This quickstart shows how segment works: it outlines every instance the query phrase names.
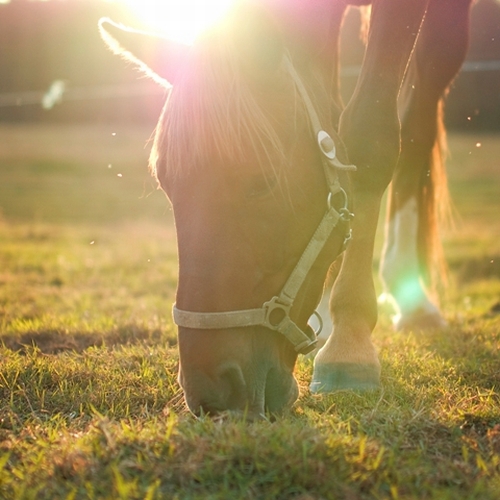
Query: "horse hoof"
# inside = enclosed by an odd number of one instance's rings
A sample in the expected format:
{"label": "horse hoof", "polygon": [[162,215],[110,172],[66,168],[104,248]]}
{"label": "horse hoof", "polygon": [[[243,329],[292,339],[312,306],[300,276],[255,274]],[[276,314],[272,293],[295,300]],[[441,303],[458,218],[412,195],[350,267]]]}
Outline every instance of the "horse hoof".
{"label": "horse hoof", "polygon": [[341,390],[369,391],[380,389],[380,367],[372,364],[344,363],[331,363],[329,364],[319,365],[314,367],[313,379],[310,385],[310,389],[312,393],[329,393]]}
{"label": "horse hoof", "polygon": [[413,332],[443,329],[449,326],[447,322],[438,311],[429,312],[422,310],[417,310],[410,314],[402,316],[396,321],[395,326],[396,331],[403,332]]}

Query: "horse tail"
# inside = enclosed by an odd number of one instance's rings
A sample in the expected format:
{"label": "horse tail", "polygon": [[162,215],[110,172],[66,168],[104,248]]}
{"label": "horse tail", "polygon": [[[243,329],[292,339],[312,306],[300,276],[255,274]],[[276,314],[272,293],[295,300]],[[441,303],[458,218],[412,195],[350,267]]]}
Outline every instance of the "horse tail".
{"label": "horse tail", "polygon": [[438,106],[435,141],[431,152],[429,168],[423,171],[418,195],[419,217],[418,240],[418,253],[421,275],[429,290],[436,295],[438,291],[442,291],[448,282],[448,270],[444,256],[441,230],[450,226],[452,220],[451,215],[451,208],[445,163],[447,152],[447,140],[444,119],[444,98],[440,98]]}

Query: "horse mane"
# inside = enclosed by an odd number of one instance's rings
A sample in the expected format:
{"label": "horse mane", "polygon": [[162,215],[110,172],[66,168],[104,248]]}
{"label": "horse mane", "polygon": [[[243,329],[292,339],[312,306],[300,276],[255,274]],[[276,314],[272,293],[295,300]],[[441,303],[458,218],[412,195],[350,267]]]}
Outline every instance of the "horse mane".
{"label": "horse mane", "polygon": [[[252,81],[252,76],[244,70],[236,46],[224,37],[213,37],[203,40],[194,50],[179,81],[170,91],[157,126],[150,158],[150,168],[163,189],[167,190],[168,181],[195,168],[201,164],[212,164],[248,162],[250,157],[269,173],[269,165],[278,179],[280,167],[286,160],[285,147],[273,122],[273,118],[258,99],[258,93],[254,90],[262,83]],[[273,79],[284,77],[284,70],[281,66]]]}

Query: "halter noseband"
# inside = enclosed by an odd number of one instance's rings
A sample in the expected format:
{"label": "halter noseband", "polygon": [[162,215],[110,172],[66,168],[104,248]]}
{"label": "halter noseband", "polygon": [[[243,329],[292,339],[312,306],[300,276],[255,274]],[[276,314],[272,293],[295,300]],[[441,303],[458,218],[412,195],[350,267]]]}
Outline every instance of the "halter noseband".
{"label": "halter noseband", "polygon": [[[317,341],[316,337],[319,332],[314,332],[308,325],[306,331],[301,330],[290,317],[290,312],[298,293],[314,263],[336,227],[340,221],[346,226],[346,234],[344,240],[344,249],[351,236],[349,223],[353,215],[349,212],[347,194],[339,183],[337,170],[355,170],[355,165],[343,165],[336,156],[335,144],[332,138],[321,126],[317,113],[305,88],[290,60],[285,58],[285,64],[303,100],[308,113],[312,129],[323,157],[323,166],[329,189],[327,200],[327,210],[307,246],[280,293],[263,304],[261,308],[219,312],[196,312],[181,310],[173,305],[173,316],[175,323],[179,326],[194,329],[222,329],[255,326],[263,326],[284,335],[293,345],[297,353],[306,354],[315,348]],[[337,211],[332,204],[333,197],[341,192],[343,198],[343,207]]]}

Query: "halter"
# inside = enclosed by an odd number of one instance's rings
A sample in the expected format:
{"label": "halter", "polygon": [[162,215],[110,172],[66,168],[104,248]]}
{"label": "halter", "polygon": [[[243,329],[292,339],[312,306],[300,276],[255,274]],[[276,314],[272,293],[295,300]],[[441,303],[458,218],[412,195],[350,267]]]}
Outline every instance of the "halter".
{"label": "halter", "polygon": [[[322,155],[322,162],[329,190],[327,198],[327,210],[302,255],[279,294],[273,297],[259,308],[242,310],[219,312],[196,312],[181,310],[173,305],[173,319],[178,326],[194,329],[223,329],[256,326],[263,326],[284,335],[293,345],[297,353],[308,354],[316,347],[318,331],[314,332],[308,325],[305,332],[299,328],[291,318],[290,313],[297,295],[319,254],[340,222],[346,227],[343,250],[351,237],[350,221],[354,215],[348,210],[348,198],[338,179],[338,170],[356,170],[355,165],[343,165],[336,156],[335,144],[332,138],[321,126],[318,116],[304,85],[288,57],[285,57],[284,62],[306,107],[312,129]],[[332,206],[333,197],[340,193],[343,197],[343,206],[339,211]]]}

